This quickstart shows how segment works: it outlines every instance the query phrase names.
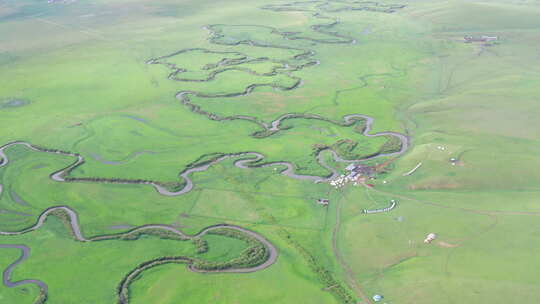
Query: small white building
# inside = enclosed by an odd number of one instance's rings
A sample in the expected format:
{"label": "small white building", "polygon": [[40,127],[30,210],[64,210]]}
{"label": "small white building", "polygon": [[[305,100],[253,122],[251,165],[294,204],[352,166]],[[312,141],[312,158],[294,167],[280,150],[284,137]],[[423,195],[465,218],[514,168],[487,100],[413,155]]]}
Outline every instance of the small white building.
{"label": "small white building", "polygon": [[437,236],[435,233],[429,233],[424,240],[424,243],[429,244],[427,243],[431,243],[434,239],[435,240]]}
{"label": "small white building", "polygon": [[484,35],[480,37],[482,38],[480,39],[483,39],[485,41],[494,41],[498,40],[498,36],[492,36]]}
{"label": "small white building", "polygon": [[329,204],[329,200],[327,199],[319,199],[318,198],[317,203],[323,206],[328,206]]}

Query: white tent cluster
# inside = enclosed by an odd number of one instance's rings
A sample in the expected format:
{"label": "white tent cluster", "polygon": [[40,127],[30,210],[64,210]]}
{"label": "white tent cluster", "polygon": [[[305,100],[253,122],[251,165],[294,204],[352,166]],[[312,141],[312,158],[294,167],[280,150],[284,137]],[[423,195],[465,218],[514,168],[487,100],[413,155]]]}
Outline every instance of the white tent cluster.
{"label": "white tent cluster", "polygon": [[352,176],[348,175],[350,176],[341,175],[335,179],[330,181],[330,185],[334,186],[337,189],[342,187],[346,185],[347,183],[354,182],[355,185],[357,185],[357,183]]}
{"label": "white tent cluster", "polygon": [[360,167],[359,167],[355,164],[350,164],[344,169],[349,172],[347,175],[341,175],[335,179],[330,181],[330,184],[336,188],[336,189],[340,188],[344,186],[348,183],[353,182],[355,186],[359,185],[357,179],[360,175],[359,171]]}

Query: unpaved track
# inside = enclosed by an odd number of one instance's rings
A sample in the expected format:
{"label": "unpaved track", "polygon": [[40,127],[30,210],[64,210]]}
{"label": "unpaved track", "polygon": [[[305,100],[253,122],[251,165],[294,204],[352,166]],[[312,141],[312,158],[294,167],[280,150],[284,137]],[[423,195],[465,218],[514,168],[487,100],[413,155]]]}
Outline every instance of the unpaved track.
{"label": "unpaved track", "polygon": [[110,165],[120,165],[125,164],[131,160],[139,156],[139,155],[148,154],[156,154],[156,153],[152,151],[144,150],[145,151],[140,151],[134,152],[127,156],[125,159],[116,161],[107,160],[100,155],[98,154],[90,154],[90,157],[99,162],[103,164]]}
{"label": "unpaved track", "polygon": [[340,199],[337,203],[336,212],[336,222],[334,228],[332,232],[332,248],[335,256],[338,262],[341,266],[345,273],[349,281],[352,288],[357,295],[362,298],[362,300],[369,304],[373,303],[365,293],[359,283],[354,272],[343,257],[338,245],[338,237],[341,227],[341,203],[345,202],[343,194]]}
{"label": "unpaved track", "polygon": [[480,214],[485,215],[519,215],[540,216],[540,211],[524,211],[500,210],[478,209],[468,208],[464,207],[447,205],[439,203],[427,201],[422,200],[396,193],[389,192],[381,190],[376,188],[372,188],[363,183],[362,185],[372,191],[380,193],[388,196],[392,196],[404,200],[412,201],[418,203],[446,209],[451,209]]}

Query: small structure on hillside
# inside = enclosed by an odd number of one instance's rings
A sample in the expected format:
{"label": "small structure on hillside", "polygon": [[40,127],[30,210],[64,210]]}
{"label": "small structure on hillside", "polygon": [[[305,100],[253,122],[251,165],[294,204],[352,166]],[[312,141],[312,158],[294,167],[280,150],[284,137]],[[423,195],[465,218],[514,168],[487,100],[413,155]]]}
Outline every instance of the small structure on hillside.
{"label": "small structure on hillside", "polygon": [[386,212],[390,211],[396,207],[396,203],[398,203],[393,199],[389,202],[391,202],[390,206],[385,208],[375,209],[370,210],[366,209],[363,210],[363,213],[366,214],[370,214]]}
{"label": "small structure on hillside", "polygon": [[432,241],[436,239],[437,235],[434,233],[429,233],[424,240],[424,243],[428,244],[432,242]]}
{"label": "small structure on hillside", "polygon": [[318,199],[317,202],[319,204],[326,207],[327,206],[329,205],[329,200],[327,199]]}
{"label": "small structure on hillside", "polygon": [[345,169],[345,170],[350,171],[354,171],[354,168],[355,170],[357,166],[355,165],[357,164],[352,163],[348,165]]}
{"label": "small structure on hillside", "polygon": [[361,175],[370,177],[374,175],[375,174],[376,168],[372,166],[368,166],[355,164],[354,163],[349,165],[344,169],[350,172],[348,176],[352,178],[353,178],[358,175]]}
{"label": "small structure on hillside", "polygon": [[382,300],[383,298],[383,296],[378,294],[376,294],[371,298],[376,302],[378,302]]}
{"label": "small structure on hillside", "polygon": [[355,171],[364,176],[366,176],[371,177],[375,175],[376,171],[376,167],[370,166],[358,166],[356,170]]}
{"label": "small structure on hillside", "polygon": [[486,41],[495,41],[499,39],[498,36],[487,36],[483,35],[485,36],[480,37]]}
{"label": "small structure on hillside", "polygon": [[466,35],[468,36],[464,36],[464,39],[465,43],[482,42],[491,42],[496,41],[500,38],[497,36],[487,36],[489,35],[476,36]]}
{"label": "small structure on hillside", "polygon": [[419,169],[423,164],[422,162],[419,162],[416,166],[409,171],[403,174],[403,176],[407,176],[411,175]]}
{"label": "small structure on hillside", "polygon": [[[337,189],[342,187],[351,182],[356,186],[365,182],[366,178],[375,179],[375,175],[377,170],[377,166],[369,166],[352,163],[345,168],[346,172],[346,175],[344,174],[330,181],[330,184]],[[369,184],[368,186],[373,187],[373,184]]]}

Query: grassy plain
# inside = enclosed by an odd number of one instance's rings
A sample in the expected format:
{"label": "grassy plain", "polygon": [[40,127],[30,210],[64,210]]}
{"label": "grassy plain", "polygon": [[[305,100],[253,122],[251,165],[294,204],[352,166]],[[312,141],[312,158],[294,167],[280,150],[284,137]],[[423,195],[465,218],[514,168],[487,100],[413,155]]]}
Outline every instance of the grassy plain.
{"label": "grassy plain", "polygon": [[[12,278],[15,281],[29,277],[36,277],[48,284],[50,289],[48,300],[52,303],[68,303],[74,301],[85,303],[113,303],[116,297],[115,288],[126,274],[142,262],[164,256],[194,256],[212,261],[225,261],[238,255],[240,251],[246,247],[242,241],[215,236],[209,237],[208,241],[210,249],[208,253],[198,256],[195,252],[195,246],[188,241],[181,242],[144,236],[134,241],[103,241],[84,243],[73,241],[70,234],[62,222],[56,218],[49,218],[40,230],[20,236],[3,238],[2,242],[9,243],[23,243],[32,248],[32,257],[18,267]],[[65,289],[74,291],[68,293],[60,291]]]}
{"label": "grassy plain", "polygon": [[[130,287],[132,303],[345,303],[320,276],[326,269],[344,289],[362,304],[375,293],[383,294],[385,303],[503,303],[538,302],[540,291],[535,271],[540,263],[534,255],[540,208],[538,201],[540,134],[537,121],[538,105],[540,7],[536,1],[408,1],[393,13],[365,10],[339,10],[346,6],[365,5],[373,10],[391,2],[359,4],[347,1],[297,3],[280,11],[262,9],[269,1],[183,1],[101,0],[51,3],[35,0],[2,0],[0,8],[0,145],[17,140],[82,154],[87,162],[72,172],[71,176],[146,179],[175,183],[186,166],[205,154],[256,151],[265,155],[265,161],[290,161],[300,174],[328,175],[315,159],[313,145],[332,145],[346,139],[356,142],[354,154],[369,155],[379,150],[386,139],[363,137],[352,128],[314,119],[291,119],[283,122],[284,131],[259,139],[250,135],[286,113],[315,114],[337,122],[347,114],[360,113],[376,118],[372,132],[395,131],[411,135],[413,144],[408,152],[390,164],[391,171],[373,180],[374,190],[351,186],[337,191],[328,185],[290,179],[272,168],[238,169],[231,159],[192,176],[195,188],[185,195],[170,197],[159,195],[151,186],[98,183],[61,183],[50,180],[49,174],[72,163],[74,158],[32,151],[19,145],[6,150],[10,163],[0,169],[0,231],[16,231],[31,226],[45,208],[66,204],[78,212],[85,236],[119,232],[114,225],[170,224],[192,234],[209,225],[227,223],[249,228],[268,238],[281,252],[275,266],[250,274],[198,274],[187,271],[184,265],[164,265],[149,270]],[[35,278],[48,282],[50,303],[115,303],[114,291],[121,278],[141,262],[164,255],[195,255],[193,244],[148,238],[136,241],[74,242],[57,218],[50,218],[41,230],[15,237],[0,237],[0,244],[22,243],[32,248],[31,257],[15,269],[13,280]],[[235,115],[251,116],[261,124],[243,120],[214,120],[193,112],[174,97],[179,90],[214,94],[237,94],[253,83],[264,84],[245,96],[216,97],[190,96],[191,103],[222,118]],[[189,70],[176,78],[203,79],[220,69],[230,68],[206,83],[167,79],[173,68],[146,62],[190,47],[224,53],[187,52],[161,60]],[[210,249],[205,258],[212,260],[228,259],[238,253],[243,245],[207,235]],[[33,285],[14,288],[0,287],[0,302],[30,304],[39,292]],[[342,21],[330,29],[344,36],[336,37],[312,30],[315,25],[333,21],[314,17],[314,11]],[[492,35],[500,37],[492,46],[462,43],[464,35]],[[13,249],[1,249],[0,270],[15,260],[19,254]],[[388,213],[365,215],[361,210],[387,207],[391,199],[398,200],[397,208]],[[428,246],[421,241],[430,232],[438,233],[438,239]],[[318,198],[331,198],[328,209],[315,204]],[[224,36],[210,39],[206,24]],[[318,64],[284,72],[315,59]],[[345,42],[350,35],[356,43],[325,43],[325,39]],[[286,91],[299,77],[304,81],[300,87]],[[294,58],[305,50],[314,50],[313,56]],[[422,166],[410,176],[402,176],[420,162]],[[236,64],[218,66],[226,57]],[[245,58],[268,58],[253,62],[240,62]],[[323,154],[329,165],[343,168]]]}
{"label": "grassy plain", "polygon": [[[385,292],[385,300],[391,303],[512,303],[537,300],[540,292],[533,282],[533,270],[540,261],[530,253],[534,245],[532,239],[539,227],[536,220],[539,206],[537,201],[539,176],[534,168],[539,162],[538,124],[532,120],[539,107],[536,102],[538,74],[537,42],[529,37],[538,33],[540,23],[536,17],[540,8],[532,3],[515,5],[509,1],[432,3],[419,1],[406,13],[429,27],[434,56],[429,61],[433,68],[426,76],[426,93],[421,99],[404,103],[400,112],[414,138],[414,146],[409,153],[395,163],[391,173],[375,181],[377,192],[369,191],[377,202],[378,194],[398,200],[398,206],[391,214],[374,217],[353,216],[360,210],[375,204],[370,196],[352,191],[346,195],[348,202],[341,243],[345,255],[363,287],[374,292]],[[469,35],[497,35],[500,41],[492,46],[462,43],[459,38]],[[437,232],[440,238],[429,246],[420,243],[428,232]],[[421,162],[422,166],[410,176],[403,175]]]}

